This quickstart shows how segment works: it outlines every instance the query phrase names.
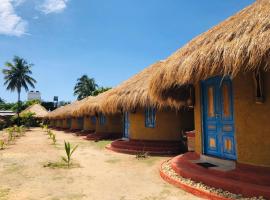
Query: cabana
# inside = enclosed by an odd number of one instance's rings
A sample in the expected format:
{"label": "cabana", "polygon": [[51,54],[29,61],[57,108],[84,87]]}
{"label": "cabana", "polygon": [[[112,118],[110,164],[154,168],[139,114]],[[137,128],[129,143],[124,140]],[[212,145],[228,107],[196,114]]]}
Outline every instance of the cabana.
{"label": "cabana", "polygon": [[20,114],[33,113],[35,118],[39,119],[43,119],[47,116],[48,112],[42,105],[38,104],[34,104],[30,106],[21,112]]}
{"label": "cabana", "polygon": [[171,107],[161,104],[156,101],[151,101],[149,97],[149,79],[151,74],[162,66],[164,62],[160,61],[143,70],[118,86],[109,91],[107,97],[100,103],[103,114],[104,113],[112,114],[121,111],[124,123],[123,130],[123,140],[114,141],[108,148],[117,152],[130,153],[147,152],[151,154],[176,154],[185,151],[185,147],[183,143],[183,133],[188,130],[193,130],[194,126],[193,112],[192,108],[185,107],[184,103],[182,109],[172,109]]}
{"label": "cabana", "polygon": [[[161,103],[166,103],[176,106],[184,101],[177,98],[178,92],[190,86],[195,87],[195,102],[189,102],[195,105],[195,153],[191,153],[175,158],[171,163],[172,167],[184,177],[203,182],[209,185],[249,196],[255,195],[270,198],[270,136],[269,132],[270,128],[269,118],[270,110],[270,6],[270,0],[257,0],[255,3],[206,32],[195,38],[168,58],[160,69],[153,75],[150,85],[150,90],[153,98]],[[213,170],[195,166],[194,162],[205,163]],[[187,162],[195,167],[184,167]]]}
{"label": "cabana", "polygon": [[62,106],[56,109],[51,112],[50,111],[46,117],[49,121],[49,126],[53,128],[59,128],[63,129],[67,128],[66,121],[65,119],[60,118],[60,115],[63,110],[65,107],[66,106]]}
{"label": "cabana", "polygon": [[106,91],[93,98],[89,98],[85,101],[83,103],[80,107],[78,111],[77,109],[76,115],[80,116],[84,116],[88,118],[85,118],[91,122],[87,124],[89,125],[91,129],[95,127],[95,134],[89,134],[86,139],[92,140],[109,139],[118,138],[122,137],[122,125],[123,127],[121,115],[120,113],[106,114],[102,113],[100,106],[100,103],[105,99],[106,99],[109,91]]}
{"label": "cabana", "polygon": [[84,130],[83,129],[83,119],[80,117],[78,118],[73,115],[74,110],[76,110],[78,106],[81,102],[82,101],[74,101],[74,102],[63,107],[63,108],[59,114],[58,113],[58,117],[62,120],[66,120],[67,128],[75,132]]}
{"label": "cabana", "polygon": [[91,133],[95,132],[96,126],[96,118],[94,114],[88,113],[82,114],[82,112],[80,112],[81,108],[82,107],[86,104],[84,103],[91,101],[89,100],[95,98],[92,96],[88,96],[90,97],[85,98],[79,102],[73,110],[72,116],[77,118],[80,122],[79,123],[82,127],[83,132],[87,133]]}

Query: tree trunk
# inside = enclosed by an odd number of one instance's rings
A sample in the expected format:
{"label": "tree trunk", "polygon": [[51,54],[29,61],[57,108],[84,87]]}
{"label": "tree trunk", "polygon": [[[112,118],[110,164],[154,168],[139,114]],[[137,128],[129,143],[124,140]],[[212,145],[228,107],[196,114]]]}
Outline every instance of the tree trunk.
{"label": "tree trunk", "polygon": [[20,99],[21,91],[22,90],[18,89],[18,100],[17,105],[18,103],[17,107],[17,111],[18,119],[20,116],[19,115],[20,113],[21,103]]}

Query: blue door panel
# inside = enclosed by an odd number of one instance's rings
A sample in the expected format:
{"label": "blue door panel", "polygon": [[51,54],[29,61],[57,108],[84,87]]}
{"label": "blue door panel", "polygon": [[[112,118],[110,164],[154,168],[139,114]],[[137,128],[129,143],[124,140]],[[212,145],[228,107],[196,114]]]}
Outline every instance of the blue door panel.
{"label": "blue door panel", "polygon": [[129,117],[129,113],[128,112],[124,112],[124,136],[125,138],[129,138],[129,128],[130,124]]}
{"label": "blue door panel", "polygon": [[213,77],[202,82],[202,93],[203,121],[204,143],[204,152],[207,154],[223,158],[230,159],[236,159],[235,142],[234,131],[235,133],[234,126],[233,103],[232,90],[232,85],[230,77]]}
{"label": "blue door panel", "polygon": [[83,130],[84,126],[84,121],[83,117],[79,117],[77,120],[78,125],[78,129]]}

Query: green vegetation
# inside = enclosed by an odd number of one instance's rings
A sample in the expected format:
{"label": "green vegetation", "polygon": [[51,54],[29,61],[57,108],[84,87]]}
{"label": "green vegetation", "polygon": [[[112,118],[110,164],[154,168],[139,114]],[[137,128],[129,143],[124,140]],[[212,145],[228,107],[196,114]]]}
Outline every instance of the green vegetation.
{"label": "green vegetation", "polygon": [[112,88],[106,87],[99,87],[96,83],[94,78],[90,78],[86,75],[83,75],[83,76],[77,79],[77,82],[74,88],[74,95],[79,97],[76,98],[79,100],[80,100],[85,98],[89,96],[97,96],[97,95],[110,89]]}
{"label": "green vegetation", "polygon": [[97,95],[106,91],[112,88],[110,87],[99,87],[93,92],[93,96],[97,96]]}
{"label": "green vegetation", "polygon": [[3,150],[5,146],[5,143],[3,139],[0,139],[0,150]]}
{"label": "green vegetation", "polygon": [[31,68],[34,64],[29,64],[26,60],[17,56],[16,55],[13,59],[13,63],[11,62],[6,62],[5,65],[6,69],[3,69],[2,71],[4,75],[4,80],[5,80],[4,84],[8,87],[5,89],[13,91],[17,91],[18,95],[17,107],[17,111],[18,117],[21,110],[21,103],[20,96],[22,88],[24,88],[27,92],[29,89],[29,84],[32,88],[36,88],[35,87],[36,80],[30,76],[32,73]]}
{"label": "green vegetation", "polygon": [[56,139],[56,135],[54,134],[52,134],[52,138],[51,136],[54,146],[55,145],[57,140]]}
{"label": "green vegetation", "polygon": [[69,169],[71,162],[71,157],[73,153],[74,153],[78,146],[77,144],[76,146],[72,148],[70,143],[65,141],[64,143],[65,147],[66,157],[62,157],[62,159],[67,165]]}
{"label": "green vegetation", "polygon": [[111,140],[102,140],[92,143],[88,143],[92,145],[92,144],[97,148],[101,150],[103,150],[106,146],[112,142]]}
{"label": "green vegetation", "polygon": [[0,198],[1,200],[5,200],[10,199],[8,197],[10,190],[11,189],[4,189],[0,188]]}
{"label": "green vegetation", "polygon": [[98,86],[93,78],[89,78],[87,75],[83,75],[83,76],[77,79],[77,82],[74,88],[74,95],[78,96],[77,99],[80,100],[88,96],[93,96],[93,92],[95,91]]}
{"label": "green vegetation", "polygon": [[9,127],[4,130],[6,134],[5,136],[4,132],[1,136],[0,143],[0,150],[3,150],[5,147],[6,146],[10,144],[14,144],[15,143],[15,139],[20,137],[24,136],[26,132],[26,128],[23,126],[18,126],[14,125],[16,126]]}

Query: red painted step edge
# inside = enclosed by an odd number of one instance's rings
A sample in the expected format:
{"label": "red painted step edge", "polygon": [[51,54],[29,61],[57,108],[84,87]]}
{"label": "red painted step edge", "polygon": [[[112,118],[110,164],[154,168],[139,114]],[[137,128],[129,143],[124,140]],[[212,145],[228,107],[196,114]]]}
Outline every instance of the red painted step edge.
{"label": "red painted step edge", "polygon": [[159,169],[160,177],[161,175],[162,179],[171,184],[184,190],[185,191],[194,195],[201,198],[213,200],[232,200],[232,199],[220,196],[219,196],[216,194],[208,192],[192,186],[186,184],[174,179],[163,172],[162,167],[165,163],[169,161],[170,160],[167,160],[162,163]]}

